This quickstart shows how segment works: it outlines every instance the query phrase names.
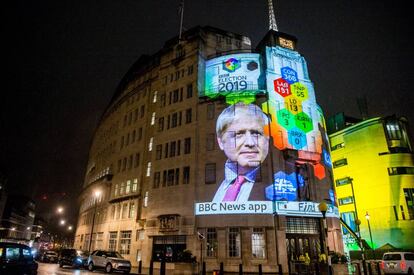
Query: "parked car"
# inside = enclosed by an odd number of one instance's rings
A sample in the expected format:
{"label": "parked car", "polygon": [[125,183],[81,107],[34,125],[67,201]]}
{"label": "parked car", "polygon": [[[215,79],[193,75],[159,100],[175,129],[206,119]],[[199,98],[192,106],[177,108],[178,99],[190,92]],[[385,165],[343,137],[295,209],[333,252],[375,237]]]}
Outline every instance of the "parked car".
{"label": "parked car", "polygon": [[380,265],[382,270],[384,271],[384,274],[413,274],[414,270],[414,253],[412,252],[388,252],[384,254]]}
{"label": "parked car", "polygon": [[44,262],[57,263],[58,261],[58,253],[52,250],[47,250],[46,252],[45,250],[40,259],[40,261]]}
{"label": "parked car", "polygon": [[131,269],[131,262],[125,259],[117,252],[112,251],[96,250],[89,256],[88,261],[88,267],[89,271],[93,271],[96,268],[104,268],[107,273],[111,273],[113,271],[122,271],[126,274],[129,274]]}
{"label": "parked car", "polygon": [[38,264],[34,261],[30,246],[18,243],[0,242],[0,274],[10,274],[33,275],[37,274]]}
{"label": "parked car", "polygon": [[85,251],[75,249],[71,248],[73,249],[62,249],[59,254],[58,262],[60,267],[64,267],[62,266],[67,265],[77,268],[86,267],[89,254]]}

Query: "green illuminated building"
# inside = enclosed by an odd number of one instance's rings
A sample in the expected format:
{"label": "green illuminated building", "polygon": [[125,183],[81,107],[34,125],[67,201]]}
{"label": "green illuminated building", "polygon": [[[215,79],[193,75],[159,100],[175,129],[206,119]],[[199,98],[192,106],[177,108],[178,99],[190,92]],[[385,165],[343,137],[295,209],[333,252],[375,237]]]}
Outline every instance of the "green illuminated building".
{"label": "green illuminated building", "polygon": [[[341,218],[357,233],[358,229],[355,220],[360,219],[360,232],[361,236],[371,248],[376,249],[390,245],[396,248],[409,249],[414,247],[414,157],[407,129],[408,125],[406,118],[393,116],[387,117],[379,117],[361,121],[346,117],[342,113],[328,119],[328,130],[331,148],[332,163],[335,182],[335,189]],[[354,239],[343,229],[345,246],[346,251],[359,249]]]}

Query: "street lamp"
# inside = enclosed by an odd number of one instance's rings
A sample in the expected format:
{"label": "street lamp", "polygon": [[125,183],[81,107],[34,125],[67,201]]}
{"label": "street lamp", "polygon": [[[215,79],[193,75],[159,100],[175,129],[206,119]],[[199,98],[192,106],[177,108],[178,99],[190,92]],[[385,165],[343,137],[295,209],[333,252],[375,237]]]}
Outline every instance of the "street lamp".
{"label": "street lamp", "polygon": [[93,230],[95,219],[96,212],[97,208],[97,203],[99,198],[101,194],[101,191],[99,190],[95,190],[94,195],[94,209],[92,222],[89,243],[88,251],[91,252],[92,238],[93,234]]}
{"label": "street lamp", "polygon": [[321,249],[321,253],[323,250],[323,254],[325,254],[328,265],[328,273],[326,274],[330,274],[329,258],[328,253],[329,252],[327,248],[327,230],[326,217],[326,213],[328,209],[328,206],[325,201],[323,201],[319,203],[318,208],[321,213],[322,213],[323,221],[323,230],[321,230],[320,235]]}
{"label": "street lamp", "polygon": [[70,231],[74,228],[72,226],[68,226],[68,230]]}
{"label": "street lamp", "polygon": [[57,209],[57,213],[60,214],[62,214],[64,209],[62,208],[64,207],[58,207]]}
{"label": "street lamp", "polygon": [[370,216],[367,210],[365,217],[367,221],[368,225],[369,232],[370,236],[371,248],[374,249],[374,245],[373,242],[371,229],[370,222]]}
{"label": "street lamp", "polygon": [[61,221],[60,219],[60,225],[65,225],[66,221],[62,219]]}

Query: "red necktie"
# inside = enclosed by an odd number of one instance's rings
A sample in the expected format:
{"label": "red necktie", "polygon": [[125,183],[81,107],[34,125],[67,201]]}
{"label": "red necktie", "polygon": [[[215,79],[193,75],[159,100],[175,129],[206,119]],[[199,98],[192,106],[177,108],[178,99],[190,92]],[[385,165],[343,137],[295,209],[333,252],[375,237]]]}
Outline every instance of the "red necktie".
{"label": "red necktie", "polygon": [[244,182],[245,180],[244,176],[238,176],[234,182],[227,190],[225,196],[224,195],[223,201],[235,201],[240,190],[241,186]]}

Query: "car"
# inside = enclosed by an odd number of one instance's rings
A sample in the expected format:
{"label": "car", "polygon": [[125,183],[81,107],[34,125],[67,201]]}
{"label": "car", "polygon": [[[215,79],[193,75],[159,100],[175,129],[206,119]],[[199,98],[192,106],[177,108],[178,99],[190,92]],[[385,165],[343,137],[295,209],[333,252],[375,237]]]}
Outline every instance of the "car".
{"label": "car", "polygon": [[31,248],[28,246],[23,244],[8,242],[0,242],[0,274],[10,274],[33,275],[37,274],[38,265],[35,261],[32,254]]}
{"label": "car", "polygon": [[40,259],[40,261],[44,262],[57,263],[58,261],[58,253],[52,250],[47,250],[46,252],[45,250]]}
{"label": "car", "polygon": [[131,269],[131,261],[124,259],[118,252],[112,251],[96,250],[88,257],[88,268],[90,272],[97,268],[104,268],[107,273],[111,273],[113,271],[121,271],[126,274],[129,274]]}
{"label": "car", "polygon": [[383,257],[380,266],[384,273],[385,274],[413,274],[414,270],[414,252],[388,252],[383,254]]}
{"label": "car", "polygon": [[87,251],[78,250],[73,248],[65,248],[60,251],[58,261],[60,267],[67,265],[77,268],[86,267],[89,254]]}

